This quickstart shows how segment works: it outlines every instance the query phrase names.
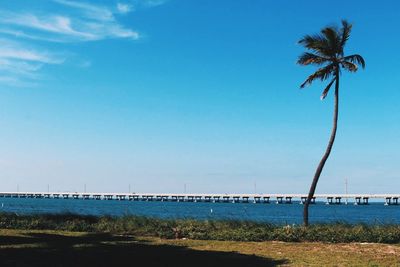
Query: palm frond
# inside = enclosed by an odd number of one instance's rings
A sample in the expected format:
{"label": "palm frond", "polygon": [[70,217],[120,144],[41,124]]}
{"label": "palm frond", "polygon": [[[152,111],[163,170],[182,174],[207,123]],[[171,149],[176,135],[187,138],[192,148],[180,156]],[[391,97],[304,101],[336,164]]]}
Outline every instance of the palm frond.
{"label": "palm frond", "polygon": [[329,59],[322,56],[317,55],[312,53],[306,52],[301,55],[300,55],[298,59],[297,64],[304,65],[311,65],[309,64],[320,65],[325,63],[330,60]]}
{"label": "palm frond", "polygon": [[347,61],[344,61],[340,63],[342,64],[340,65],[344,66],[342,67],[351,72],[356,72],[358,70],[358,66],[355,64]]}
{"label": "palm frond", "polygon": [[362,56],[357,54],[352,55],[348,56],[347,56],[343,58],[344,61],[348,61],[353,63],[361,65],[362,68],[365,68],[365,62]]}
{"label": "palm frond", "polygon": [[319,69],[314,73],[307,78],[304,83],[300,85],[300,88],[304,88],[307,85],[311,85],[314,80],[318,79],[322,81],[323,81],[331,77],[333,73],[336,68],[336,64],[334,63],[332,63],[325,67]]}
{"label": "palm frond", "polygon": [[340,46],[341,42],[340,38],[338,34],[338,30],[334,27],[326,27],[320,32],[324,35],[328,42],[330,55],[333,56],[340,51]]}
{"label": "palm frond", "polygon": [[350,36],[351,31],[352,27],[352,24],[348,23],[346,20],[342,20],[341,37],[341,43],[340,45],[341,49],[340,53],[342,56],[344,52],[343,51],[345,45]]}
{"label": "palm frond", "polygon": [[316,35],[305,35],[298,43],[302,45],[306,48],[313,51],[317,54],[321,56],[323,56],[330,57],[331,55],[328,41],[324,36],[319,34],[314,34]]}
{"label": "palm frond", "polygon": [[325,99],[332,85],[336,80],[336,76],[327,86],[324,90],[320,98],[321,100]]}

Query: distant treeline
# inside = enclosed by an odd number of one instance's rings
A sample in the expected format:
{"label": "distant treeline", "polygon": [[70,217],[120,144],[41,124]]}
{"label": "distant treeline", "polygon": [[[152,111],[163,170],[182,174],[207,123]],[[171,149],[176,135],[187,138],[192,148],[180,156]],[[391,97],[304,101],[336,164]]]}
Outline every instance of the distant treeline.
{"label": "distant treeline", "polygon": [[325,224],[313,224],[306,228],[300,225],[280,225],[261,223],[237,221],[194,220],[190,219],[176,220],[159,219],[135,216],[117,217],[105,217],[85,216],[72,214],[22,215],[1,212],[0,217],[0,229],[45,230],[56,230],[120,234],[142,236],[150,236],[170,239],[179,238],[210,240],[253,241],[281,241],[292,242],[313,241],[339,243],[355,242],[400,243],[400,225],[376,225],[339,223]]}

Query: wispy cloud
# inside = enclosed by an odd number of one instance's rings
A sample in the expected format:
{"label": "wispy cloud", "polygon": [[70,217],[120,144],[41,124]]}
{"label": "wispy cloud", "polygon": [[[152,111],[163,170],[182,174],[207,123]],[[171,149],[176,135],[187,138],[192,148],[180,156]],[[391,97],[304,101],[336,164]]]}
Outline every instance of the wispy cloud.
{"label": "wispy cloud", "polygon": [[53,0],[57,3],[74,8],[79,9],[83,12],[86,17],[86,18],[98,20],[103,21],[114,21],[114,18],[113,13],[109,8],[102,6],[100,6],[83,2],[72,1],[68,0]]}
{"label": "wispy cloud", "polygon": [[49,52],[39,51],[35,49],[27,47],[27,45],[7,40],[0,40],[0,72],[1,74],[0,83],[4,83],[15,86],[25,86],[32,83],[32,82],[40,77],[38,73],[42,66],[47,64],[60,64],[64,62],[64,58],[50,53]]}
{"label": "wispy cloud", "polygon": [[[31,14],[26,14],[10,13],[4,14],[3,11],[0,15],[0,22],[5,23],[10,26],[19,26],[18,31],[21,37],[25,37],[30,36],[31,39],[45,39],[44,34],[46,32],[49,40],[65,40],[65,37],[76,40],[89,40],[95,37],[92,33],[81,32],[73,29],[71,25],[71,20],[69,17],[54,15],[39,17],[35,15]],[[27,28],[31,30],[37,30],[31,32],[28,34],[24,32]],[[61,36],[48,36],[48,34],[56,34]],[[14,34],[16,31],[14,29]]]}
{"label": "wispy cloud", "polygon": [[[22,37],[33,39],[62,42],[72,42],[93,41],[111,38],[122,38],[139,39],[139,32],[126,28],[118,23],[110,10],[87,4],[83,4],[75,2],[62,0],[57,0],[58,3],[74,9],[67,14],[50,14],[40,15],[29,13],[5,12],[5,11],[0,12],[0,22],[3,26],[0,32],[12,34]],[[6,24],[8,28],[4,27]]]}
{"label": "wispy cloud", "polygon": [[[69,43],[90,42],[108,39],[124,39],[137,40],[142,36],[136,31],[123,25],[119,20],[120,16],[133,12],[135,5],[150,7],[162,4],[166,0],[137,0],[113,1],[107,5],[94,4],[90,1],[64,0],[47,0],[49,5],[60,7],[51,11],[38,9],[33,10],[25,9],[21,11],[1,9],[0,14],[0,39],[0,59],[0,83],[17,84],[17,81],[24,81],[35,78],[42,67],[49,64],[60,64],[65,60],[47,51],[45,42],[54,43],[64,43],[66,47]],[[92,63],[86,63],[83,67],[90,67]]]}
{"label": "wispy cloud", "polygon": [[17,39],[24,39],[36,41],[41,41],[56,42],[60,42],[59,38],[55,38],[43,36],[39,36],[38,34],[30,34],[20,30],[11,29],[7,28],[0,28],[0,34],[3,34],[8,36],[9,37]]}
{"label": "wispy cloud", "polygon": [[119,13],[124,14],[131,12],[133,8],[132,5],[121,3],[117,3],[117,9]]}
{"label": "wispy cloud", "polygon": [[[82,41],[99,40],[109,38],[122,38],[139,39],[139,33],[131,29],[125,27],[118,23],[111,8],[85,3],[66,0],[54,0],[60,4],[75,9],[73,13],[75,15],[74,20],[74,25],[81,30],[79,31],[87,36],[82,36]],[[117,4],[117,12],[121,13],[123,10],[125,14],[130,11],[130,6],[121,4],[119,7]],[[70,26],[71,22],[67,25]],[[73,31],[72,27],[69,28]]]}
{"label": "wispy cloud", "polygon": [[6,48],[0,48],[0,59],[7,58],[7,59],[16,60],[29,61],[45,63],[52,64],[58,63],[59,62],[51,58],[44,54],[29,50],[24,49]]}

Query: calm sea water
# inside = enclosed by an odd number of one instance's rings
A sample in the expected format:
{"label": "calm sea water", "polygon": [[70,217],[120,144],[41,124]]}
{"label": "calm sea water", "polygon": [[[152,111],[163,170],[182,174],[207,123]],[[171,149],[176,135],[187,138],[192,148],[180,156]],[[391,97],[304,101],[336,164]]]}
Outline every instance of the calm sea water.
{"label": "calm sea water", "polygon": [[[271,222],[281,224],[298,224],[302,222],[302,210],[303,206],[297,203],[290,204],[240,203],[176,202],[138,201],[96,200],[54,199],[0,198],[0,211],[5,212],[12,212],[18,214],[65,213],[73,213],[87,215],[109,215],[113,216],[136,215],[163,218],[225,219],[246,220],[261,222]],[[335,222],[339,221],[351,223],[400,223],[400,205],[396,206],[384,206],[383,203],[372,203],[369,205],[361,205],[357,206],[350,203],[347,205],[327,205],[324,203],[319,203],[310,206],[310,222]]]}

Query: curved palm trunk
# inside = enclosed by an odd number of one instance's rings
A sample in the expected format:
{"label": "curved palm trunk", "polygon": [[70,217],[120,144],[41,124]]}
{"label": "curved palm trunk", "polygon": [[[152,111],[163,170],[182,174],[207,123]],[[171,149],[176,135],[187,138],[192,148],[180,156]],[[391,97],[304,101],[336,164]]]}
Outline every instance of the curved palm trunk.
{"label": "curved palm trunk", "polygon": [[338,116],[339,96],[339,72],[337,69],[336,74],[335,90],[334,103],[334,109],[333,126],[331,134],[328,145],[326,151],[321,160],[317,168],[311,185],[307,199],[304,206],[303,217],[304,226],[308,226],[309,222],[309,216],[308,214],[310,202],[314,195],[318,181],[324,166],[331,152],[332,147],[335,140],[336,133],[337,129]]}

